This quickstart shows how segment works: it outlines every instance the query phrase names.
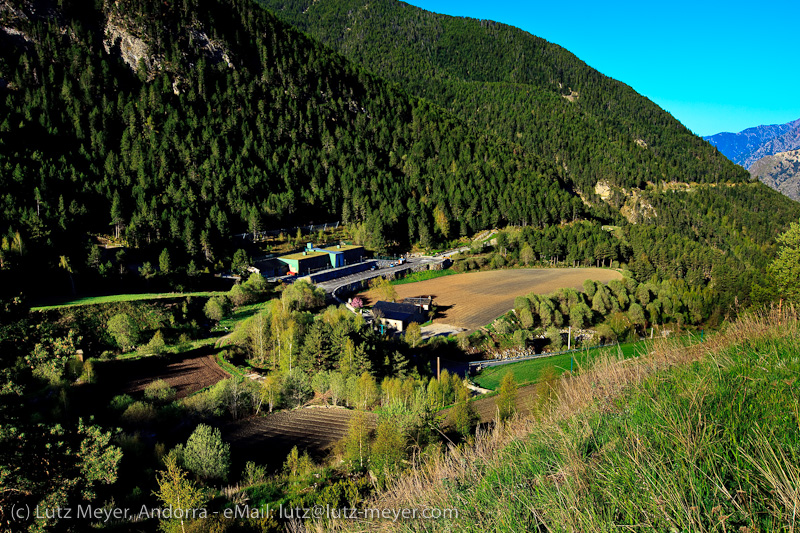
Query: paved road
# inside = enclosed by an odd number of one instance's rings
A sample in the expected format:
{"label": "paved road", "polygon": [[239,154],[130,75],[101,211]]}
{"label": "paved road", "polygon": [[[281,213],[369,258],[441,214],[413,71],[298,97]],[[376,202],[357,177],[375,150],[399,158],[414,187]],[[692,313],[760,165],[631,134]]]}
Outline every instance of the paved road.
{"label": "paved road", "polygon": [[318,283],[316,285],[324,289],[327,293],[332,294],[338,289],[345,286],[353,283],[378,277],[417,267],[438,263],[442,261],[442,257],[434,257],[422,256],[409,258],[404,264],[393,267],[383,268],[356,273],[351,275],[336,279]]}

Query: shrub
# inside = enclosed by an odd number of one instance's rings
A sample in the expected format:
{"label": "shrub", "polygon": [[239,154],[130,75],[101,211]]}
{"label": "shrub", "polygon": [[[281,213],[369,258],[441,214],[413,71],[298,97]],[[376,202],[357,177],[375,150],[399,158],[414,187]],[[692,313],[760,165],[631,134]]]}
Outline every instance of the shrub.
{"label": "shrub", "polygon": [[165,352],[166,344],[160,329],[153,336],[149,342],[138,349],[138,352],[143,355],[159,355]]}
{"label": "shrub", "polygon": [[219,296],[208,299],[204,307],[204,312],[207,318],[218,322],[228,315],[230,308],[230,303],[227,297],[223,296]]}
{"label": "shrub", "polygon": [[473,404],[469,400],[469,389],[461,382],[456,391],[457,400],[453,410],[453,421],[456,431],[464,437],[470,434],[472,427],[479,421],[479,416]]}
{"label": "shrub", "polygon": [[220,430],[200,423],[189,438],[183,450],[184,462],[186,468],[201,477],[208,479],[226,479],[230,468],[230,448],[228,444],[223,442]]}
{"label": "shrub", "polygon": [[109,319],[107,326],[108,331],[114,339],[117,344],[122,350],[126,350],[136,346],[139,341],[140,329],[138,323],[134,320],[126,313],[118,313]]}
{"label": "shrub", "polygon": [[136,401],[127,407],[121,416],[122,421],[135,426],[143,426],[151,423],[157,418],[157,411],[153,406],[147,403],[139,401]]}
{"label": "shrub", "polygon": [[502,421],[511,417],[516,411],[516,407],[517,385],[516,380],[512,372],[507,372],[503,377],[500,384],[499,393],[495,401],[497,407],[499,419]]}
{"label": "shrub", "polygon": [[144,391],[144,398],[154,403],[161,404],[169,402],[175,399],[176,391],[172,388],[164,380],[160,379],[148,384]]}
{"label": "shrub", "polygon": [[551,327],[546,329],[545,335],[550,341],[549,347],[553,350],[560,350],[563,346],[563,340],[562,335],[558,328],[554,327]]}
{"label": "shrub", "polygon": [[261,484],[265,482],[267,478],[267,472],[266,467],[259,465],[252,461],[248,461],[245,465],[242,478],[244,484],[249,486]]}
{"label": "shrub", "polygon": [[129,394],[123,394],[121,395],[114,396],[110,402],[109,407],[113,410],[117,411],[122,412],[135,401],[133,399]]}

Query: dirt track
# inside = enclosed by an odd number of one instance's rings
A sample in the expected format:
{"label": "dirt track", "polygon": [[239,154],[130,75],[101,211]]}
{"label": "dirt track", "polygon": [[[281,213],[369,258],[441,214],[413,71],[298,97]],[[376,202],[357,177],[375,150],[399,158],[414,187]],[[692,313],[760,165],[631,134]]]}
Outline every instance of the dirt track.
{"label": "dirt track", "polygon": [[514,298],[532,292],[539,294],[546,294],[561,288],[573,288],[581,291],[583,282],[588,279],[601,281],[605,283],[614,279],[622,279],[622,274],[612,270],[596,268],[554,268],[550,269],[514,269],[487,271],[447,276],[424,281],[396,286],[398,298],[433,295],[436,306],[440,309],[439,315],[434,322],[448,324],[472,330],[485,326],[501,315],[513,308]]}

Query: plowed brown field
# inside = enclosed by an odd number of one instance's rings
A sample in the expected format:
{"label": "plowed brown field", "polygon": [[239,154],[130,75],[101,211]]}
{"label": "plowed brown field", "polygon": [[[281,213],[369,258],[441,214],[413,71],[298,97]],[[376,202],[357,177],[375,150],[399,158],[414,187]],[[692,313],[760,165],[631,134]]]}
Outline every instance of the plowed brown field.
{"label": "plowed brown field", "polygon": [[[607,269],[593,268],[553,268],[549,269],[515,269],[486,271],[446,276],[419,282],[395,286],[399,298],[433,295],[435,304],[440,310],[439,316],[433,321],[473,330],[482,327],[513,308],[515,297],[534,292],[538,294],[546,294],[561,288],[573,288],[581,291],[583,282],[588,279],[604,282],[623,278],[619,272]],[[375,303],[369,292],[365,295],[371,303]]]}
{"label": "plowed brown field", "polygon": [[231,376],[217,365],[213,355],[195,353],[187,357],[176,356],[161,358],[152,357],[133,361],[119,361],[113,368],[113,380],[117,382],[117,394],[125,393],[132,394],[140,393],[151,383],[161,378],[176,391],[177,398],[182,398]]}
{"label": "plowed brown field", "polygon": [[[245,457],[258,457],[261,462],[277,468],[282,464],[292,447],[297,446],[299,451],[308,451],[311,456],[322,457],[339,441],[347,435],[349,421],[355,412],[350,410],[338,408],[305,408],[291,411],[280,412],[265,416],[255,416],[229,424],[223,428],[225,440],[230,442],[236,454]],[[378,417],[372,413],[366,413],[368,425],[374,428]]]}

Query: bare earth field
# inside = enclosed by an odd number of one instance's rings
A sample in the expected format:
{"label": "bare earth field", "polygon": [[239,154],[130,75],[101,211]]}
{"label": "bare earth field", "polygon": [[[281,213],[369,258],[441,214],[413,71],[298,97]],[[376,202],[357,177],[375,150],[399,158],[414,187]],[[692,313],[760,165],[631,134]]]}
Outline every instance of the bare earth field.
{"label": "bare earth field", "polygon": [[[425,281],[395,286],[399,298],[431,295],[440,312],[434,322],[456,326],[471,330],[483,327],[513,308],[515,297],[534,292],[538,294],[546,294],[561,288],[573,288],[581,291],[583,282],[588,279],[604,282],[623,278],[620,273],[612,270],[596,268],[554,268],[550,269],[515,269],[486,271],[446,276]],[[375,300],[367,293],[367,297],[371,303]]]}
{"label": "bare earth field", "polygon": [[117,394],[134,394],[143,392],[146,386],[159,379],[163,379],[171,387],[176,391],[177,398],[183,398],[197,391],[229,377],[228,373],[218,366],[212,354],[198,354],[187,357],[157,358],[146,358],[135,361],[121,361],[114,366],[114,372],[118,383]]}
{"label": "bare earth field", "polygon": [[[222,428],[224,439],[230,443],[235,453],[247,457],[257,456],[274,467],[280,467],[293,446],[297,446],[300,452],[307,451],[310,455],[318,458],[323,456],[339,441],[347,435],[349,419],[356,413],[350,409],[333,408],[308,408],[279,412],[264,416],[255,416],[231,423]],[[372,413],[366,413],[368,425],[374,428],[378,417]]]}

